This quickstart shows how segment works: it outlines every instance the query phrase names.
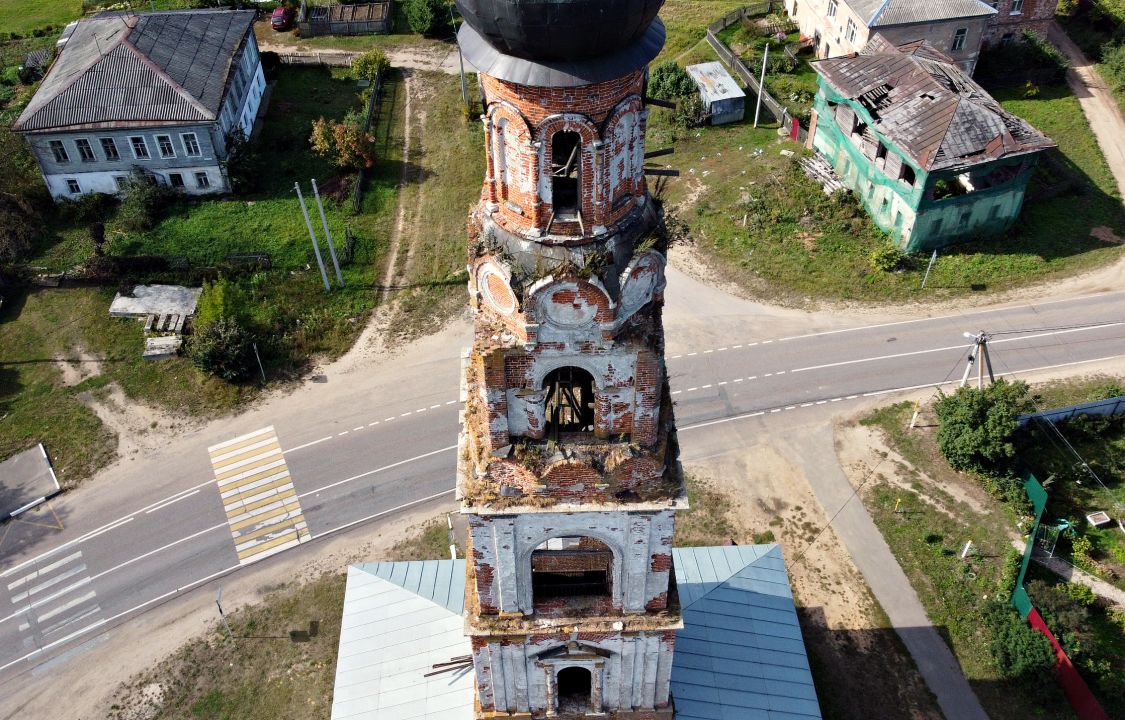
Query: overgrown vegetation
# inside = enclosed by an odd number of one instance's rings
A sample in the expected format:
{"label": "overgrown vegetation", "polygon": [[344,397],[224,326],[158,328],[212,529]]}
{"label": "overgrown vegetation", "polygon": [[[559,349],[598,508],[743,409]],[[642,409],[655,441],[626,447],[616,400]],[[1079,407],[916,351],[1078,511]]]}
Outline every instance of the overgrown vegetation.
{"label": "overgrown vegetation", "polygon": [[1119,0],[1060,0],[1057,9],[1058,20],[1070,37],[1090,60],[1094,61],[1098,72],[1113,92],[1119,104],[1125,108],[1125,5]]}
{"label": "overgrown vegetation", "polygon": [[1058,85],[1065,83],[1065,75],[1069,64],[1061,52],[1041,36],[1031,31],[1025,31],[1019,41],[994,45],[982,52],[974,76],[976,80],[992,88],[1022,86],[1029,82],[1035,85],[1051,84]]}
{"label": "overgrown vegetation", "polygon": [[682,127],[687,128],[701,126],[706,120],[706,114],[695,83],[687,72],[674,61],[666,60],[654,66],[650,72],[649,91],[654,97],[675,103],[677,107],[673,111],[676,122]]}

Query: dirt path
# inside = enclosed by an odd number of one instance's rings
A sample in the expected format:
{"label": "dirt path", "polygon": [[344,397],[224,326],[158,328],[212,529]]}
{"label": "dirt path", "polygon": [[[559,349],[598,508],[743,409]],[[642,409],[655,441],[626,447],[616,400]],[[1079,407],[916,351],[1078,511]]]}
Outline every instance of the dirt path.
{"label": "dirt path", "polygon": [[1125,200],[1125,119],[1114,97],[1094,68],[1094,63],[1087,59],[1079,48],[1053,20],[1048,31],[1048,39],[1068,57],[1071,67],[1067,74],[1067,81],[1079,101],[1117,183],[1120,195]]}
{"label": "dirt path", "polygon": [[404,136],[402,154],[402,170],[400,178],[395,225],[391,237],[390,250],[384,276],[381,283],[382,292],[378,305],[382,306],[387,304],[396,276],[396,270],[402,237],[404,233],[407,210],[405,189],[410,179],[413,126],[414,126],[412,108],[417,79],[413,73],[407,73],[404,84],[406,96],[404,115]]}
{"label": "dirt path", "polygon": [[[385,54],[391,66],[400,68],[440,72],[448,74],[458,74],[461,70],[455,44],[434,48],[402,47],[384,49]],[[316,55],[352,58],[362,53],[332,48],[310,48],[306,46],[279,43],[259,42],[259,49],[263,52],[274,52],[280,55]],[[467,62],[465,68],[466,73],[475,71]]]}

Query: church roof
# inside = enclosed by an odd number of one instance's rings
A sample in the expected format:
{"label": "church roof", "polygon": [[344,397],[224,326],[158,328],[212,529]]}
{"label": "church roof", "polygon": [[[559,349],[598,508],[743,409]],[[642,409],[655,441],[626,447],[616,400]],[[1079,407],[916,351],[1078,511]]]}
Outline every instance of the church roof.
{"label": "church roof", "polygon": [[[817,720],[821,718],[784,562],[778,545],[673,548],[673,563],[685,627],[678,631],[671,680],[677,720]],[[349,567],[331,720],[392,717],[404,720],[472,720],[474,678],[471,669],[425,677],[435,664],[472,653],[462,620],[465,560],[434,560],[417,562],[360,564]]]}

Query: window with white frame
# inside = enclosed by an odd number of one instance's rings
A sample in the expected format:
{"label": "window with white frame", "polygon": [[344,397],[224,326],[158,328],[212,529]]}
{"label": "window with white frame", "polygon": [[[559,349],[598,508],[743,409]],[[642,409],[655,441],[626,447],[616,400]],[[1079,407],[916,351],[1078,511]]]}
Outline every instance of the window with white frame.
{"label": "window with white frame", "polygon": [[81,194],[81,189],[78,180],[74,178],[67,178],[66,181],[68,192],[72,194]]}
{"label": "window with white frame", "polygon": [[55,162],[60,163],[65,163],[69,162],[69,156],[62,141],[54,140],[49,141],[49,146],[53,155]]}
{"label": "window with white frame", "polygon": [[958,28],[954,34],[951,49],[953,51],[959,51],[964,49],[966,40],[967,30],[966,28]]}
{"label": "window with white frame", "polygon": [[197,137],[195,133],[187,133],[180,136],[181,137],[184,149],[186,155],[192,157],[196,157],[201,155],[200,146]]}
{"label": "window with white frame", "polygon": [[127,176],[118,175],[113,177],[114,182],[117,191],[120,192],[125,190],[127,181]]}
{"label": "window with white frame", "polygon": [[201,189],[205,189],[210,187],[210,182],[209,177],[206,172],[195,172],[195,178],[197,187]]}
{"label": "window with white frame", "polygon": [[80,138],[76,140],[76,146],[79,152],[80,158],[82,162],[94,162],[96,157],[88,140],[84,138]]}
{"label": "window with white frame", "polygon": [[1012,0],[1010,12],[1011,15],[1017,15],[1022,14],[1023,0]]}
{"label": "window with white frame", "polygon": [[848,42],[855,43],[857,34],[857,29],[855,23],[850,19],[848,19],[846,27],[846,37]]}
{"label": "window with white frame", "polygon": [[134,157],[138,159],[148,159],[150,156],[148,148],[145,139],[141,136],[134,136],[130,138],[131,147]]}
{"label": "window with white frame", "polygon": [[838,0],[829,0],[828,8],[827,13],[828,17],[835,17],[837,13],[838,9]]}
{"label": "window with white frame", "polygon": [[120,160],[120,154],[113,138],[101,138],[100,143],[104,154],[107,161],[116,161]]}
{"label": "window with white frame", "polygon": [[175,158],[175,153],[172,142],[171,137],[167,135],[157,135],[156,139],[161,158]]}

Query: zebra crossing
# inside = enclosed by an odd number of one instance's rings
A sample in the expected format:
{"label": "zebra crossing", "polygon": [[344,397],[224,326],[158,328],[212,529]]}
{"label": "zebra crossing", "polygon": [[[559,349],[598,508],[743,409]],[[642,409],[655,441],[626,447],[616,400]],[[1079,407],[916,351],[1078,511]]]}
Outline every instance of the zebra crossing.
{"label": "zebra crossing", "polygon": [[207,448],[240,564],[249,564],[311,539],[274,427],[270,426]]}
{"label": "zebra crossing", "polygon": [[103,621],[95,590],[81,551],[76,551],[43,565],[6,584],[15,613],[20,619],[18,628],[24,648],[30,650],[59,641],[89,626]]}

